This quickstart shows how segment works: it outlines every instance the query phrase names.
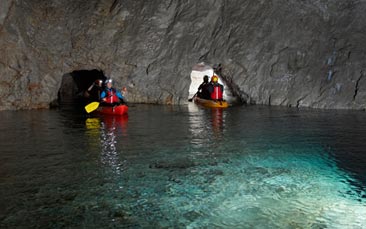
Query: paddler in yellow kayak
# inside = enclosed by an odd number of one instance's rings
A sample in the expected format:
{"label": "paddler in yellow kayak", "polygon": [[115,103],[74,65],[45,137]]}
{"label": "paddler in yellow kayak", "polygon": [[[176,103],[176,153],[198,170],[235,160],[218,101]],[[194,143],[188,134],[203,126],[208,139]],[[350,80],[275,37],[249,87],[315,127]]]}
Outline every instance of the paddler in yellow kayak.
{"label": "paddler in yellow kayak", "polygon": [[197,92],[197,96],[200,98],[205,99],[210,99],[210,94],[208,90],[208,88],[210,83],[209,82],[209,78],[206,74],[203,79],[203,81],[199,87]]}
{"label": "paddler in yellow kayak", "polygon": [[222,84],[218,83],[218,76],[214,74],[211,78],[211,81],[208,87],[208,91],[210,95],[210,99],[213,100],[219,101],[223,101],[223,94],[224,88]]}

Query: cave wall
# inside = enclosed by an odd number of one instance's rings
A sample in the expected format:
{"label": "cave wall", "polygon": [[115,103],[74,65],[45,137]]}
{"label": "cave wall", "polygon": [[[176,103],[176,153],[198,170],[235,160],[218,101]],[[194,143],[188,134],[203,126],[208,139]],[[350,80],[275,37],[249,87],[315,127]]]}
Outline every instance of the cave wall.
{"label": "cave wall", "polygon": [[154,1],[132,0],[31,0],[1,0],[0,12],[0,110],[46,108],[57,98],[63,75],[78,70],[98,69],[114,79],[116,87],[126,86],[129,92],[129,102],[172,104],[187,103],[190,75],[193,66],[198,62],[221,63],[223,67],[223,75],[245,103],[324,108],[366,109],[365,51],[366,31],[366,3],[361,0],[308,0],[296,1],[274,0],[264,1],[218,0]]}

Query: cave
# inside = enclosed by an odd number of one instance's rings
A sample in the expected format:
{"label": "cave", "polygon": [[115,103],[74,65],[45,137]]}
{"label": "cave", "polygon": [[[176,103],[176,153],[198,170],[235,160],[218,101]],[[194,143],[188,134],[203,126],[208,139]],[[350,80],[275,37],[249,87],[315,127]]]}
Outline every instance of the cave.
{"label": "cave", "polygon": [[[209,64],[202,62],[193,66],[190,75],[191,83],[189,89],[188,98],[193,98],[196,94],[198,88],[203,81],[203,77],[206,75],[210,77],[214,74],[214,69]],[[218,76],[219,78],[219,83],[223,85],[224,85],[224,92],[223,96],[225,100],[233,104],[237,104],[239,100],[238,96],[233,94],[232,90],[230,86],[224,79],[222,73],[218,74],[215,72]]]}
{"label": "cave", "polygon": [[88,99],[85,93],[88,89],[96,80],[100,79],[105,81],[106,77],[102,70],[92,69],[94,70],[76,70],[70,73],[67,73],[62,76],[61,86],[58,93],[58,104],[61,106],[71,105],[70,104],[83,106],[88,103]]}

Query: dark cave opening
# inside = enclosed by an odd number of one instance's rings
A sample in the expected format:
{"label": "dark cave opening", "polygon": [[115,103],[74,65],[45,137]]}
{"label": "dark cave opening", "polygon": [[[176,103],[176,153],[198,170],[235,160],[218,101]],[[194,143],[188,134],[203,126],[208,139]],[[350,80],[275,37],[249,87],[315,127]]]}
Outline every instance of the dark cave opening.
{"label": "dark cave opening", "polygon": [[58,101],[59,105],[72,104],[83,106],[89,102],[90,102],[90,98],[88,98],[87,91],[90,86],[97,80],[102,80],[103,82],[107,78],[104,74],[102,70],[92,69],[94,70],[77,70],[63,75],[62,78],[61,86],[58,93]]}

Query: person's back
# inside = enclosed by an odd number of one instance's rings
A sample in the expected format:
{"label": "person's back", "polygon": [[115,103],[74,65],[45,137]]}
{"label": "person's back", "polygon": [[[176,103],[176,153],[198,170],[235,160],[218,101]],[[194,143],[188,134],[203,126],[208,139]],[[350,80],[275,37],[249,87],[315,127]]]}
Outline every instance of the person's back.
{"label": "person's back", "polygon": [[198,89],[197,96],[200,98],[206,99],[210,99],[210,94],[208,90],[209,84],[208,77],[206,74],[203,79],[204,80],[202,84],[200,85]]}
{"label": "person's back", "polygon": [[210,85],[210,83],[208,83],[204,85],[202,89],[201,96],[201,98],[206,99],[210,99],[211,96],[210,95],[209,89]]}
{"label": "person's back", "polygon": [[211,79],[211,82],[208,88],[208,90],[210,94],[210,99],[215,100],[223,100],[223,94],[224,88],[222,84],[218,83],[218,77],[215,75],[213,75]]}

